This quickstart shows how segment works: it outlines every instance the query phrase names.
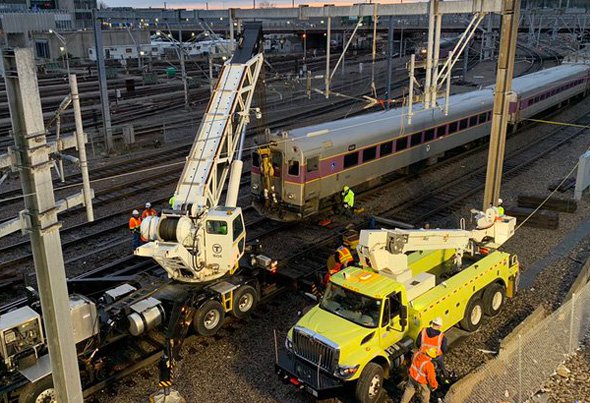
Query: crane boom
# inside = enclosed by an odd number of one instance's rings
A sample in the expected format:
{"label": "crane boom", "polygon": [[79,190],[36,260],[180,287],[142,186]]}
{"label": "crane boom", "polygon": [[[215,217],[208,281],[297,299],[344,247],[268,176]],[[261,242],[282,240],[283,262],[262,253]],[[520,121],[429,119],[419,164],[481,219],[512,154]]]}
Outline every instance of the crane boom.
{"label": "crane boom", "polygon": [[495,209],[491,208],[484,212],[472,210],[472,213],[476,214],[477,227],[471,230],[459,229],[401,229],[363,230],[360,234],[359,244],[357,248],[360,262],[363,267],[370,267],[375,270],[401,279],[411,277],[411,273],[408,267],[408,253],[420,251],[428,251],[446,249],[455,250],[455,265],[460,266],[464,252],[474,253],[478,245],[484,245],[489,248],[497,248],[509,239],[514,233],[516,218],[507,216],[497,217]]}
{"label": "crane boom", "polygon": [[247,24],[244,33],[244,40],[230,61],[223,66],[219,79],[214,89],[175,192],[173,209],[182,210],[192,206],[192,215],[195,216],[204,210],[218,205],[227,176],[244,128],[249,121],[250,108],[257,80],[262,66],[263,58],[258,46],[261,35],[261,23]]}
{"label": "crane boom", "polygon": [[[241,171],[241,161],[234,161],[249,120],[252,99],[263,61],[262,48],[262,23],[246,23],[242,38],[232,58],[224,64],[199,128],[173,197],[172,210],[163,210],[161,217],[148,217],[142,222],[141,229],[142,237],[151,241],[133,251],[138,256],[152,257],[163,267],[171,278],[184,282],[195,283],[210,281],[232,273],[238,268],[238,263],[244,252],[246,235],[241,208],[235,207]],[[235,172],[228,186],[227,206],[219,206],[222,192],[232,165]]]}

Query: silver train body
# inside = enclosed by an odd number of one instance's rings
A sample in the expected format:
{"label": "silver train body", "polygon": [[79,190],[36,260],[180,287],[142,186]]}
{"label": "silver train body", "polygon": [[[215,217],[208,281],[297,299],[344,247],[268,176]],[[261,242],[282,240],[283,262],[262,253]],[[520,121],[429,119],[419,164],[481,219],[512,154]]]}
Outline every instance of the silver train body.
{"label": "silver train body", "polygon": [[[261,173],[261,150],[254,153],[251,174],[253,205],[265,215],[275,219],[293,221],[313,215],[336,201],[344,184],[356,190],[377,184],[383,177],[422,161],[434,161],[448,151],[486,137],[490,133],[494,91],[494,85],[479,90],[451,96],[448,116],[438,108],[424,110],[421,104],[415,104],[412,120],[408,125],[407,107],[368,114],[272,134],[266,151],[270,154],[275,173],[265,179]],[[523,120],[564,105],[572,98],[586,96],[590,85],[590,66],[578,64],[565,64],[514,79],[510,98],[508,122],[514,128]],[[444,99],[438,99],[439,105],[443,105]]]}

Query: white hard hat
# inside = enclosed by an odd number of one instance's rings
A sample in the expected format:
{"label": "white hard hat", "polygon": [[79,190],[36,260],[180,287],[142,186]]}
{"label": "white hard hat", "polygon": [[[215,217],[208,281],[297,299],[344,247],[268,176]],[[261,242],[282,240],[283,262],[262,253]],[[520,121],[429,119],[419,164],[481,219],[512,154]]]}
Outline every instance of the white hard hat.
{"label": "white hard hat", "polygon": [[497,202],[498,204],[502,204],[503,202],[503,201],[500,197]]}
{"label": "white hard hat", "polygon": [[433,319],[431,323],[434,325],[441,327],[443,326],[443,321],[441,317],[437,317]]}
{"label": "white hard hat", "polygon": [[150,208],[151,207],[151,203],[150,202],[146,202],[145,207],[146,208]]}
{"label": "white hard hat", "polygon": [[132,215],[139,215],[139,211],[135,209],[132,211]]}

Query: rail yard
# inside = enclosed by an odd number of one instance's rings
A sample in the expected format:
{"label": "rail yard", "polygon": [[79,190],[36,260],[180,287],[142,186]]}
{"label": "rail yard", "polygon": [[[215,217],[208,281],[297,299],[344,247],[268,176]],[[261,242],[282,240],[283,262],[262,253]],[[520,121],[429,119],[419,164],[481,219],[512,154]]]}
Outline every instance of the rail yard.
{"label": "rail yard", "polygon": [[[0,107],[0,401],[11,403],[91,402],[393,402],[590,401],[587,357],[590,333],[590,206],[589,200],[590,55],[586,25],[587,7],[552,3],[543,9],[513,0],[443,2],[432,0],[418,3],[217,9],[196,10],[104,8],[91,13],[93,42],[80,52],[74,28],[35,28],[22,36],[9,20],[25,22],[34,11],[8,5],[3,20]],[[59,58],[47,55],[60,48]]]}

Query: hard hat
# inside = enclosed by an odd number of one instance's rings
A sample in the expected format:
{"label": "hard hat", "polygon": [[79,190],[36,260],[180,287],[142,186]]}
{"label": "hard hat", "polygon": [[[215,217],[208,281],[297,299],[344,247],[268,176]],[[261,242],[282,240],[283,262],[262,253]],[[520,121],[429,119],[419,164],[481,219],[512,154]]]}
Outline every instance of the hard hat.
{"label": "hard hat", "polygon": [[437,317],[433,319],[431,323],[436,326],[442,327],[443,325],[443,321],[441,317]]}
{"label": "hard hat", "polygon": [[152,203],[148,202],[145,204],[145,208],[151,208],[151,204]]}
{"label": "hard hat", "polygon": [[344,187],[343,185],[343,191],[345,192],[350,190],[350,188],[349,187],[345,185]]}
{"label": "hard hat", "polygon": [[132,211],[132,215],[139,215],[139,211],[135,209]]}
{"label": "hard hat", "polygon": [[427,348],[426,353],[427,355],[432,358],[436,358],[438,354],[438,351],[436,347],[432,347],[428,349]]}
{"label": "hard hat", "polygon": [[503,203],[503,201],[500,197],[497,202],[499,205]]}

